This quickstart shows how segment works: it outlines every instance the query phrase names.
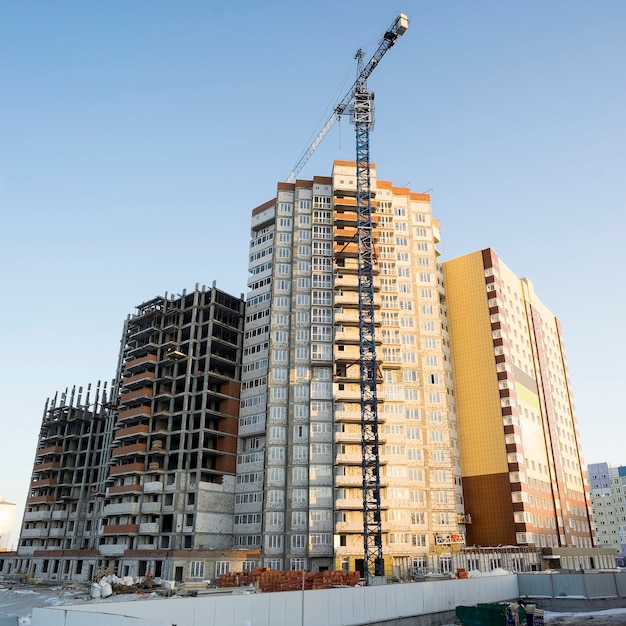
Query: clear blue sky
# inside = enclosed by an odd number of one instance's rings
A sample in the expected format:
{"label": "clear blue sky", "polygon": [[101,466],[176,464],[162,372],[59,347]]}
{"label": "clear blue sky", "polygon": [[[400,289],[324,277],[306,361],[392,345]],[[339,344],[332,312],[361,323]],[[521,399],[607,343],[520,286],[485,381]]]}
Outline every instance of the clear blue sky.
{"label": "clear blue sky", "polygon": [[[586,462],[626,464],[622,359],[626,355],[624,273],[626,110],[626,4],[623,0],[421,1],[395,7],[375,0],[298,2],[117,0],[97,3],[0,0],[0,354],[0,493],[21,507],[26,497],[44,402],[58,389],[113,378],[123,321],[135,305],[156,295],[213,282],[235,294],[245,292],[250,210],[273,196],[276,182],[286,177],[346,77],[354,78],[354,51],[376,41],[400,10],[410,15],[411,27],[372,75],[369,85],[376,93],[376,124],[370,148],[380,177],[419,191],[431,190],[434,212],[441,222],[444,260],[492,245],[514,273],[531,278],[539,297],[562,320]],[[353,159],[354,134],[347,120],[333,130],[300,175],[329,175],[333,158]]]}

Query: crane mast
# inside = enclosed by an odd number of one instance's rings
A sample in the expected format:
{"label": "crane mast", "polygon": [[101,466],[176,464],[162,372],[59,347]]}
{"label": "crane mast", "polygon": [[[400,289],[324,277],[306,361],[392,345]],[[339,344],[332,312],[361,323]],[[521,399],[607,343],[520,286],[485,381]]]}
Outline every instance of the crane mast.
{"label": "crane mast", "polygon": [[382,530],[377,393],[377,363],[375,339],[374,306],[374,262],[369,141],[369,133],[373,123],[373,94],[367,90],[367,83],[362,71],[362,50],[357,51],[358,64],[361,69],[352,107],[356,138],[357,236],[358,250],[358,296],[359,318],[361,429],[363,507],[364,576],[367,584],[372,576],[382,576],[384,572],[382,544]]}
{"label": "crane mast", "polygon": [[356,177],[358,273],[359,347],[361,424],[364,566],[365,584],[371,583],[371,577],[384,575],[381,504],[377,378],[378,369],[376,351],[374,309],[374,274],[375,258],[373,240],[372,200],[369,137],[373,124],[373,104],[374,94],[368,90],[367,80],[385,54],[408,28],[408,17],[404,14],[399,14],[381,39],[376,50],[368,62],[364,64],[362,49],[356,53],[357,65],[357,78],[348,92],[335,107],[333,112],[311,144],[304,152],[287,178],[287,182],[294,182],[299,172],[341,115],[351,112],[356,134]]}
{"label": "crane mast", "polygon": [[361,421],[364,569],[365,582],[369,584],[371,576],[384,576],[384,562],[383,558],[380,471],[380,455],[377,385],[378,368],[376,352],[374,307],[374,269],[375,261],[373,232],[369,134],[373,126],[373,93],[368,90],[367,79],[384,54],[407,29],[409,20],[401,13],[390,29],[386,31],[370,61],[364,67],[362,49],[357,52],[357,78],[351,91],[352,113],[356,136],[356,177],[358,272],[359,346]]}

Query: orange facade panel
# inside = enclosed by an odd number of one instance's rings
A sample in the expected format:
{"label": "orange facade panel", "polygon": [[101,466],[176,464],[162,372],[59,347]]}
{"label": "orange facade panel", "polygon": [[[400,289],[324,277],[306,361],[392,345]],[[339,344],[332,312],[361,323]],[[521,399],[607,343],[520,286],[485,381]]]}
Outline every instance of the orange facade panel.
{"label": "orange facade panel", "polygon": [[31,488],[38,488],[57,485],[58,483],[57,479],[53,478],[48,478],[44,479],[31,481]]}
{"label": "orange facade panel", "polygon": [[138,436],[143,435],[147,435],[149,432],[149,426],[146,424],[139,424],[131,427],[122,428],[116,431],[115,435],[115,439],[122,439],[128,437]]}
{"label": "orange facade panel", "polygon": [[136,383],[140,381],[154,381],[155,376],[154,373],[154,372],[148,371],[133,375],[123,380],[123,385],[126,386]]}
{"label": "orange facade panel", "polygon": [[157,358],[155,354],[148,354],[143,356],[133,359],[129,361],[125,364],[126,369],[132,369],[136,367],[141,366],[156,364]]}
{"label": "orange facade panel", "polygon": [[138,494],[143,492],[142,486],[138,484],[130,484],[126,485],[120,485],[112,486],[108,488],[108,495],[134,494]]}
{"label": "orange facade panel", "polygon": [[145,398],[150,398],[153,396],[153,392],[152,388],[148,387],[144,387],[130,392],[124,393],[121,396],[120,402],[123,403],[138,399]]}
{"label": "orange facade panel", "polygon": [[110,471],[110,475],[119,475],[123,474],[143,472],[144,470],[144,463],[132,463],[130,464],[125,464],[112,467]]}
{"label": "orange facade panel", "polygon": [[36,496],[32,496],[28,497],[26,501],[28,504],[47,503],[51,503],[54,501],[54,497],[51,495],[40,495]]}
{"label": "orange facade panel", "polygon": [[60,469],[60,462],[44,462],[46,463],[35,464],[33,468],[35,472],[39,472],[49,470],[56,470]]}
{"label": "orange facade panel", "polygon": [[137,444],[122,446],[114,449],[112,457],[117,458],[124,456],[138,454],[145,454],[147,451],[147,444],[143,443],[137,443]]}
{"label": "orange facade panel", "polygon": [[151,411],[149,407],[145,406],[142,406],[129,409],[120,410],[118,414],[118,421],[138,417],[148,417],[151,415]]}
{"label": "orange facade panel", "polygon": [[58,445],[50,446],[43,448],[37,450],[36,456],[43,456],[61,454],[63,450],[62,446]]}
{"label": "orange facade panel", "polygon": [[117,525],[107,525],[103,526],[103,534],[107,535],[132,534],[137,534],[139,527],[137,524],[119,524]]}

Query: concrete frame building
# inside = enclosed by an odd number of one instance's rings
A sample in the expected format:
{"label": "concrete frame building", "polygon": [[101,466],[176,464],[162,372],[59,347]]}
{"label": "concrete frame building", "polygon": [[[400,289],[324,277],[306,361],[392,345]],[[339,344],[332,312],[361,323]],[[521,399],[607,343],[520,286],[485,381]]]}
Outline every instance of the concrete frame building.
{"label": "concrete frame building", "polygon": [[[117,375],[109,391],[103,386],[82,396],[82,390],[62,394],[46,404],[21,534],[16,567],[38,577],[63,580],[91,578],[105,568],[121,576],[151,574],[177,580],[214,577],[219,571],[205,569],[207,560],[219,570],[214,554],[232,548],[240,369],[243,333],[244,301],[214,287],[177,295],[158,297],[144,303],[125,322]],[[247,555],[240,552],[235,560],[250,561]]]}
{"label": "concrete frame building", "polygon": [[[335,161],[332,176],[278,184],[276,197],[253,210],[242,376],[235,512],[235,547],[260,548],[264,567],[318,570],[328,568],[363,569],[363,523],[359,362],[359,339],[356,225],[356,170],[354,162]],[[371,170],[378,274],[375,278],[377,358],[380,372],[378,413],[382,443],[381,472],[385,574],[404,577],[414,570],[436,569],[445,572],[452,568],[452,556],[463,544],[465,526],[445,306],[438,255],[439,228],[431,213],[430,198],[376,179],[375,165]]]}
{"label": "concrete frame building", "polygon": [[591,490],[591,497],[598,541],[598,545],[604,548],[612,548],[618,551],[616,559],[617,565],[622,567],[626,566],[626,466],[613,467],[607,463],[588,464],[588,471]]}
{"label": "concrete frame building", "polygon": [[559,320],[538,299],[529,280],[518,278],[490,248],[444,262],[444,279],[448,309],[465,505],[473,521],[467,532],[467,543],[479,546],[514,545],[540,547],[545,558],[551,559],[569,569],[590,568],[595,556],[593,525],[589,493]]}

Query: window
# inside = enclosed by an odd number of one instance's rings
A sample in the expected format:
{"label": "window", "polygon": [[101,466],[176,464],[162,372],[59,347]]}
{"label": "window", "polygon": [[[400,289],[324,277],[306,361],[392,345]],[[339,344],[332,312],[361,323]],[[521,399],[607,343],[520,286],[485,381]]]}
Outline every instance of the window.
{"label": "window", "polygon": [[446,458],[444,450],[432,450],[430,454],[432,463],[441,463],[445,462]]}
{"label": "window", "polygon": [[[190,578],[203,578],[204,576],[205,563],[202,561],[192,561],[190,564]],[[229,564],[227,561],[226,563],[228,566]],[[221,574],[226,572],[220,572]]]}
{"label": "window", "polygon": [[440,430],[431,430],[429,433],[429,441],[432,443],[442,443],[445,441],[444,432]]}
{"label": "window", "polygon": [[418,448],[408,448],[407,451],[407,456],[408,460],[417,461],[421,461],[423,457],[422,454],[422,450]]}
{"label": "window", "polygon": [[293,511],[291,515],[291,520],[292,526],[297,527],[306,527],[307,523],[307,515],[305,511]]}
{"label": "window", "polygon": [[282,549],[283,543],[283,535],[266,535],[266,544],[269,549]]}
{"label": "window", "polygon": [[272,460],[279,461],[284,460],[284,455],[285,449],[282,447],[278,447],[274,446],[269,448],[269,458]]}

